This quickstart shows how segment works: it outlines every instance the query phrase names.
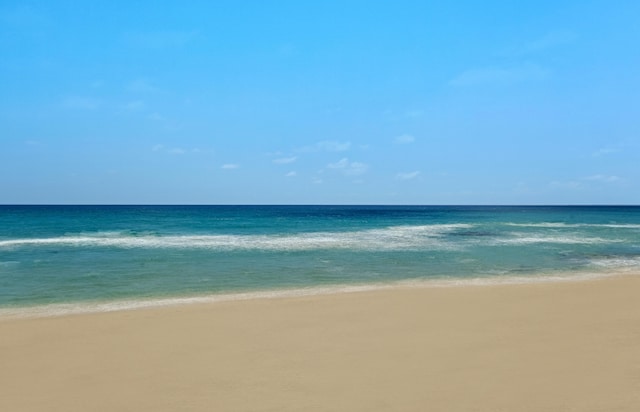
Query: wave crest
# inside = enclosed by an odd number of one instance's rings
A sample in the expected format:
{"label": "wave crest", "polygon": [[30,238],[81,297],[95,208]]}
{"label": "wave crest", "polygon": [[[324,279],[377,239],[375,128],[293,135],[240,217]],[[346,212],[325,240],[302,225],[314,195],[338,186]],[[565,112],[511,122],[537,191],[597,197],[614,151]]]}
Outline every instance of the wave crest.
{"label": "wave crest", "polygon": [[391,250],[429,247],[434,248],[453,247],[440,239],[444,235],[458,229],[466,229],[473,226],[466,224],[441,224],[442,225],[394,226],[380,229],[340,232],[320,232],[289,234],[251,235],[232,235],[228,234],[208,235],[176,235],[166,236],[145,234],[141,236],[123,232],[117,233],[112,232],[43,238],[28,238],[5,240],[0,241],[0,248],[61,246],[62,247],[104,247],[127,248],[172,248],[193,249],[289,251],[323,249],[334,249]]}

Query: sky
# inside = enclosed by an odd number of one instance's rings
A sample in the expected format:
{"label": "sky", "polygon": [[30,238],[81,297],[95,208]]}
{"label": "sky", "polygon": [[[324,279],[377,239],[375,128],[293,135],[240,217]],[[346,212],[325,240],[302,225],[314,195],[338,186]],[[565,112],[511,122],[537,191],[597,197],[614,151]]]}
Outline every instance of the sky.
{"label": "sky", "polygon": [[635,0],[441,1],[284,1],[22,1],[0,0],[0,204],[640,204],[640,2]]}

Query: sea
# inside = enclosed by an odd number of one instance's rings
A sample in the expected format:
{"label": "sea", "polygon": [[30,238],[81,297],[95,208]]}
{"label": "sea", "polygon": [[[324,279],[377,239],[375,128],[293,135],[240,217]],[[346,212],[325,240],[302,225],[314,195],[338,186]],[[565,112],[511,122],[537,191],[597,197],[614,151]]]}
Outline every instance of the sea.
{"label": "sea", "polygon": [[0,205],[0,316],[41,316],[117,310],[195,302],[349,292],[399,286],[417,287],[572,280],[640,272],[640,206],[373,206],[196,206]]}

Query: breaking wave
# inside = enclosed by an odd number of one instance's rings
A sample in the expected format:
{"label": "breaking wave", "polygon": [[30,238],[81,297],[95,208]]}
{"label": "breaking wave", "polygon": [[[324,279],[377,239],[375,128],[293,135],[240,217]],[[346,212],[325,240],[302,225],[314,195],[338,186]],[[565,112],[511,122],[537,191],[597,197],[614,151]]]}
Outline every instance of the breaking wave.
{"label": "breaking wave", "polygon": [[129,233],[113,232],[42,238],[28,238],[0,240],[0,248],[33,247],[57,246],[62,247],[99,247],[159,249],[163,248],[201,249],[222,250],[226,251],[235,250],[296,251],[306,250],[327,249],[394,250],[429,247],[437,249],[454,247],[454,245],[443,240],[443,236],[459,229],[467,229],[473,226],[466,224],[439,224],[441,225],[396,226],[379,229],[339,232],[321,232],[286,234],[246,235],[219,234],[215,235],[133,235]]}
{"label": "breaking wave", "polygon": [[538,234],[524,234],[515,232],[509,237],[493,240],[493,244],[512,245],[543,244],[543,243],[554,244],[579,244],[586,245],[593,244],[616,243],[622,241],[615,239],[607,239],[598,237],[594,237],[573,235],[560,235]]}
{"label": "breaking wave", "polygon": [[627,229],[640,229],[640,224],[620,224],[614,223],[600,224],[596,224],[574,223],[576,224],[557,222],[526,223],[515,223],[509,222],[504,225],[520,227],[543,228],[604,228]]}

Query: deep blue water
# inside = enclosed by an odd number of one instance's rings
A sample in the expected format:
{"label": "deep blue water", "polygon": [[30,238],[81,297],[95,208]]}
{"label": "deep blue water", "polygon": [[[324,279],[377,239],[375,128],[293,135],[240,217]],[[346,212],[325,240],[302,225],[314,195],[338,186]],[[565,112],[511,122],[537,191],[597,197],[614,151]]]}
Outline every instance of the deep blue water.
{"label": "deep blue water", "polygon": [[520,276],[532,277],[557,274],[565,276],[626,270],[633,271],[640,268],[640,207],[612,206],[557,207],[455,206],[0,206],[0,307],[19,307],[58,303],[145,299],[334,285],[384,283],[411,280]]}

